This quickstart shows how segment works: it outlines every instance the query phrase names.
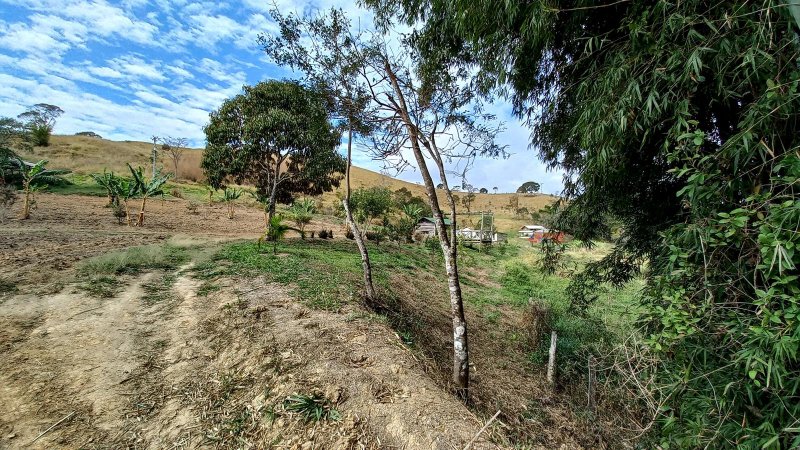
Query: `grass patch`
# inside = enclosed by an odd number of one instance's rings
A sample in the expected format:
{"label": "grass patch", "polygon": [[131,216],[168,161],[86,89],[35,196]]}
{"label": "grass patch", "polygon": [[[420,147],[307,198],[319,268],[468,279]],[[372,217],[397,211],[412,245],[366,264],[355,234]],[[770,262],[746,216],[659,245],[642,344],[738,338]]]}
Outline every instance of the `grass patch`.
{"label": "grass patch", "polygon": [[121,280],[114,276],[102,275],[96,275],[94,276],[87,276],[84,281],[79,284],[78,288],[91,296],[99,298],[112,298],[121,290],[124,284]]}
{"label": "grass patch", "polygon": [[336,421],[340,419],[341,415],[327,398],[320,394],[316,393],[310,395],[304,394],[295,394],[285,399],[283,405],[285,411],[300,414],[307,422],[318,422],[324,420],[331,420]]}
{"label": "grass patch", "polygon": [[4,279],[0,279],[0,295],[5,294],[12,294],[17,292],[19,290],[15,281]]}
{"label": "grass patch", "polygon": [[[197,278],[209,279],[219,276],[241,276],[250,277],[263,275],[270,281],[293,286],[293,294],[311,308],[336,311],[346,302],[360,295],[359,288],[362,284],[361,260],[355,244],[349,241],[294,240],[280,243],[277,256],[272,254],[271,246],[259,246],[254,243],[240,243],[227,246],[218,253],[212,262],[207,262],[194,268]],[[399,268],[415,268],[414,270],[433,270],[434,260],[425,250],[418,246],[391,247],[385,246],[370,248],[370,256],[373,262],[373,280],[377,287],[389,290],[389,275]]]}
{"label": "grass patch", "polygon": [[142,284],[142,288],[144,292],[142,299],[145,303],[151,304],[158,303],[171,299],[173,297],[172,288],[176,280],[176,276],[174,274],[168,273],[152,281]]}
{"label": "grass patch", "polygon": [[206,280],[198,287],[197,292],[197,296],[202,297],[207,297],[208,295],[221,289],[222,287],[210,281]]}
{"label": "grass patch", "polygon": [[112,252],[86,260],[80,265],[79,272],[84,275],[104,274],[108,275],[137,274],[143,271],[153,269],[174,270],[189,259],[188,251],[184,248],[164,244],[159,244],[133,247],[124,250]]}

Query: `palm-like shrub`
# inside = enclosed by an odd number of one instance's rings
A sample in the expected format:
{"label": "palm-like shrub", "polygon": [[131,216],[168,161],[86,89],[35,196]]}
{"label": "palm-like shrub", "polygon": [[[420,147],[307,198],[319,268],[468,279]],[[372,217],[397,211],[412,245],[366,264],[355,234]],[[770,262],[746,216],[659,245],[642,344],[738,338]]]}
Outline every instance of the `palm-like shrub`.
{"label": "palm-like shrub", "polygon": [[[29,219],[31,209],[35,204],[35,193],[42,189],[45,185],[58,183],[64,180],[60,176],[70,172],[66,170],[51,170],[46,168],[47,160],[41,160],[22,171],[22,181],[24,196],[24,201],[23,210],[21,216],[22,219]],[[18,160],[21,166],[27,166],[22,160]]]}
{"label": "palm-like shrub", "polygon": [[305,239],[305,226],[310,223],[316,211],[316,205],[314,200],[310,199],[303,199],[294,202],[289,210],[291,218],[299,230],[302,238]]}
{"label": "palm-like shrub", "polygon": [[133,182],[138,188],[137,196],[141,199],[140,209],[136,223],[136,226],[143,226],[145,215],[145,208],[147,199],[159,195],[164,196],[163,187],[172,175],[170,173],[163,174],[157,169],[152,179],[147,180],[144,175],[144,169],[141,167],[134,169],[129,163],[128,166],[132,174]]}
{"label": "palm-like shrub", "polygon": [[243,192],[241,189],[231,188],[226,188],[223,193],[223,199],[227,205],[228,213],[228,218],[233,220],[234,216],[234,201],[240,198]]}
{"label": "palm-like shrub", "polygon": [[273,254],[277,254],[277,242],[283,239],[289,230],[293,230],[300,231],[284,223],[283,222],[283,215],[277,214],[270,219],[268,228],[259,240],[259,247],[264,240],[272,241],[273,247]]}
{"label": "palm-like shrub", "polygon": [[108,206],[113,206],[119,204],[119,188],[120,178],[116,176],[113,172],[109,172],[104,169],[103,173],[96,173],[90,175],[99,186],[106,190],[108,201]]}

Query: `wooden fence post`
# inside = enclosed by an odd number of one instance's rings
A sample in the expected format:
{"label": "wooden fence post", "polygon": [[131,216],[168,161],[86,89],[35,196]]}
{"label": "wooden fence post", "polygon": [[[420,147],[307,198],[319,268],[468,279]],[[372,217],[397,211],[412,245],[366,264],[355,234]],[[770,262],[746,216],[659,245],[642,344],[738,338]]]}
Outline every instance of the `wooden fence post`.
{"label": "wooden fence post", "polygon": [[595,372],[594,361],[592,356],[588,356],[588,375],[587,398],[587,406],[590,411],[594,413],[595,407],[594,390]]}
{"label": "wooden fence post", "polygon": [[551,331],[551,340],[550,344],[548,364],[547,369],[547,381],[553,388],[555,384],[555,360],[557,344],[557,335],[556,331]]}

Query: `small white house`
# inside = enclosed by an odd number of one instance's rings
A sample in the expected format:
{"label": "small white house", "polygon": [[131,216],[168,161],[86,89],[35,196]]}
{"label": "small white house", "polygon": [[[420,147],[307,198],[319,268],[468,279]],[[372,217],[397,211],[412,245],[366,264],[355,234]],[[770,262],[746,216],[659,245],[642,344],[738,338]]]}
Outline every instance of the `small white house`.
{"label": "small white house", "polygon": [[524,239],[528,239],[532,237],[536,232],[542,233],[546,233],[550,230],[543,226],[539,225],[525,225],[519,229],[518,233],[518,237]]}
{"label": "small white house", "polygon": [[467,227],[456,231],[456,234],[467,241],[478,242],[503,242],[507,241],[507,236],[503,233],[499,233],[495,231],[486,230],[482,232],[478,229],[474,229]]}

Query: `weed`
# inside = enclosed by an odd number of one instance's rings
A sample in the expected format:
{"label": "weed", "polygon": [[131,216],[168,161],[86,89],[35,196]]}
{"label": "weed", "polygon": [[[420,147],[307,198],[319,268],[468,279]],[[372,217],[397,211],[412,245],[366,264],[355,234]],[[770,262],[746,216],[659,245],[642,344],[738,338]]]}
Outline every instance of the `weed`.
{"label": "weed", "polygon": [[161,278],[141,285],[144,292],[143,301],[148,304],[159,303],[169,299],[173,296],[171,289],[177,279],[174,274],[164,274]]}
{"label": "weed", "polygon": [[101,275],[86,277],[85,281],[79,284],[78,288],[84,291],[93,297],[102,298],[112,298],[120,291],[123,285],[123,282],[115,276]]}
{"label": "weed", "polygon": [[188,252],[183,248],[166,244],[162,245],[151,245],[132,247],[122,251],[112,252],[86,260],[81,264],[79,269],[80,273],[85,275],[100,274],[114,275],[127,274],[136,274],[148,269],[158,269],[173,270],[188,259]]}
{"label": "weed", "polygon": [[307,421],[316,421],[327,420],[338,421],[341,417],[340,413],[334,408],[329,400],[320,394],[316,393],[310,395],[302,394],[295,394],[286,398],[283,403],[284,410],[300,414]]}
{"label": "weed", "polygon": [[218,285],[209,281],[204,281],[197,290],[197,296],[201,297],[205,297],[212,293],[217,291],[221,289],[221,286]]}
{"label": "weed", "polygon": [[17,292],[18,289],[15,281],[4,279],[0,279],[0,294],[11,294]]}

